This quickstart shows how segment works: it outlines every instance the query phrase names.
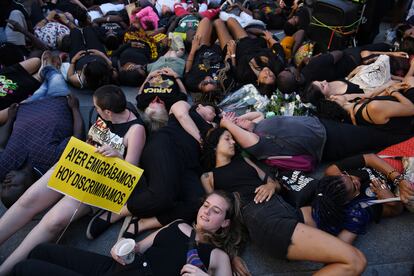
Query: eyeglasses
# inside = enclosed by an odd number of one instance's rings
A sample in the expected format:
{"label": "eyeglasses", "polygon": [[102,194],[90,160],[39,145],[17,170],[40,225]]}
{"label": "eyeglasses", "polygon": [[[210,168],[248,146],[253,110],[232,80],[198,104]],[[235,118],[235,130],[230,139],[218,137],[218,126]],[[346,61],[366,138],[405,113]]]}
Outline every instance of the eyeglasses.
{"label": "eyeglasses", "polygon": [[349,175],[347,171],[343,171],[342,174],[344,176],[350,179],[351,182],[353,187],[352,196],[354,198],[358,196],[359,196],[360,192],[358,184],[354,178],[350,175]]}

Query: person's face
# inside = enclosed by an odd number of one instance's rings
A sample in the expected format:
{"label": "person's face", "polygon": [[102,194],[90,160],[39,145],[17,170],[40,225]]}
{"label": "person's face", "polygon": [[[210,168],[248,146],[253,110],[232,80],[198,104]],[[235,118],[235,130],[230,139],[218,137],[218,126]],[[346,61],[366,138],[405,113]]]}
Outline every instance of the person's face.
{"label": "person's face", "polygon": [[149,105],[150,108],[157,111],[164,109],[165,109],[165,105],[164,101],[162,101],[157,95],[151,102]]}
{"label": "person's face", "polygon": [[200,208],[197,215],[197,226],[208,232],[214,233],[221,228],[228,227],[230,223],[230,219],[226,219],[226,213],[229,208],[227,201],[222,197],[216,194],[212,194],[205,200],[203,204]]}
{"label": "person's face", "polygon": [[264,67],[259,73],[258,78],[258,82],[262,84],[271,85],[273,85],[274,84],[276,80],[276,76],[275,75],[268,67]]}
{"label": "person's face", "polygon": [[345,185],[346,190],[348,195],[346,199],[351,200],[359,195],[360,193],[361,184],[359,178],[355,176],[351,175],[350,175],[345,171],[343,171],[342,174],[342,179]]}
{"label": "person's face", "polygon": [[413,37],[414,39],[414,27],[413,27],[409,29],[407,29],[404,33],[404,37]]}
{"label": "person's face", "polygon": [[325,79],[324,81],[314,81],[313,84],[314,85],[318,88],[325,97],[329,97],[331,92],[330,90],[329,81],[328,83]]}
{"label": "person's face", "polygon": [[212,122],[214,119],[216,115],[215,110],[212,106],[205,105],[199,104],[196,110],[199,115],[207,122]]}
{"label": "person's face", "polygon": [[199,87],[200,91],[204,93],[208,93],[217,90],[217,81],[216,81],[210,76],[206,76],[203,81],[200,82]]}
{"label": "person's face", "polygon": [[229,157],[233,157],[235,154],[235,142],[232,135],[231,135],[229,131],[224,131],[222,135],[220,136],[219,141],[216,148],[216,154],[220,154]]}
{"label": "person's face", "polygon": [[93,103],[97,112],[99,115],[103,120],[110,121],[110,118],[109,113],[111,113],[107,110],[103,110],[98,106],[97,101],[95,97],[93,97]]}

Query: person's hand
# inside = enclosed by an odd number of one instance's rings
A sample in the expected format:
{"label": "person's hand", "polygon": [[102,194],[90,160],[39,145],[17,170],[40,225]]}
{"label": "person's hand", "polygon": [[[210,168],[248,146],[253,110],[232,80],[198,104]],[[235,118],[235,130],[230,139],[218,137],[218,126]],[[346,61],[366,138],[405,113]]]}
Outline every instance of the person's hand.
{"label": "person's hand", "polygon": [[78,51],[75,55],[74,57],[73,55],[71,62],[72,64],[76,63],[79,59],[85,55],[86,55],[87,52],[85,50],[82,50]]}
{"label": "person's hand", "polygon": [[187,264],[183,266],[180,272],[180,275],[183,276],[204,276],[209,275],[203,271],[199,268],[195,266],[190,264]]}
{"label": "person's hand", "polygon": [[67,101],[68,105],[71,109],[78,109],[79,107],[79,99],[75,96],[73,94],[69,94],[67,97]]}
{"label": "person's hand", "polygon": [[[126,264],[123,259],[119,257],[116,253],[116,243],[111,249],[110,253],[113,259],[117,262],[122,265],[126,265]],[[136,243],[134,248],[134,252],[139,252],[139,248],[138,243]],[[120,240],[124,239],[123,238],[119,240],[118,240],[117,244]]]}
{"label": "person's hand", "polygon": [[241,257],[237,256],[236,256],[231,259],[231,263],[233,272],[233,275],[242,276],[251,276],[251,274],[247,267],[246,263],[244,261]]}
{"label": "person's hand", "polygon": [[178,75],[175,71],[168,67],[166,67],[162,69],[162,73],[168,76],[173,76],[171,77],[177,78],[178,76]]}
{"label": "person's hand", "polygon": [[95,149],[95,152],[98,153],[102,154],[103,156],[110,157],[117,157],[122,158],[120,152],[114,149],[108,145],[104,145],[100,147]]}
{"label": "person's hand", "polygon": [[279,5],[281,9],[284,9],[286,6],[285,2],[283,0],[279,0]]}
{"label": "person's hand", "polygon": [[277,186],[275,181],[268,181],[267,183],[258,187],[255,191],[256,195],[254,199],[255,204],[262,203],[265,201],[269,201],[274,194],[275,194]]}
{"label": "person's hand", "polygon": [[372,180],[370,184],[371,190],[377,195],[378,199],[382,199],[394,197],[395,196],[390,190],[388,186],[382,179],[376,178]]}
{"label": "person's hand", "polygon": [[231,122],[236,123],[237,117],[235,112],[223,112],[222,116],[225,117],[231,121]]}
{"label": "person's hand", "polygon": [[158,70],[157,70],[150,72],[147,76],[147,81],[152,79],[153,78],[162,74],[162,70],[160,69]]}
{"label": "person's hand", "polygon": [[407,203],[410,201],[414,201],[414,186],[410,181],[403,179],[405,180],[401,180],[399,184],[399,189],[401,201],[406,204]]}
{"label": "person's hand", "polygon": [[105,57],[107,56],[102,52],[96,49],[88,49],[87,52],[91,54]]}
{"label": "person's hand", "polygon": [[50,21],[54,20],[57,14],[56,10],[53,10],[49,12],[46,18],[49,22]]}
{"label": "person's hand", "polygon": [[18,32],[23,33],[26,31],[18,22],[10,19],[7,19],[6,22],[7,22],[9,27],[14,31]]}
{"label": "person's hand", "polygon": [[392,56],[396,57],[405,58],[409,58],[409,55],[405,52],[401,52],[402,51],[398,52],[394,52],[393,51]]}
{"label": "person's hand", "polygon": [[266,30],[264,32],[263,30],[263,35],[264,39],[268,42],[273,39],[274,39],[273,36],[273,35],[270,31]]}
{"label": "person's hand", "polygon": [[201,46],[201,39],[200,35],[196,34],[193,38],[192,43],[191,51],[195,51],[194,52],[198,50]]}

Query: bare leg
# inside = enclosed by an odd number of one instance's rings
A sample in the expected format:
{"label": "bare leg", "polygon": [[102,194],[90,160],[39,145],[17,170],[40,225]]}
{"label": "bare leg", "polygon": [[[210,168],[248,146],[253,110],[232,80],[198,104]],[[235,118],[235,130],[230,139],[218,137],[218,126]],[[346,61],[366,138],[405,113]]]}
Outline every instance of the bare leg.
{"label": "bare leg", "polygon": [[212,24],[210,20],[206,18],[203,18],[200,22],[197,29],[196,34],[196,35],[200,36],[201,40],[200,41],[201,45],[205,45],[210,46],[211,44],[211,40],[210,42],[212,31]]}
{"label": "bare leg", "polygon": [[54,167],[53,167],[27,190],[19,199],[0,219],[0,245],[30,221],[35,215],[49,207],[61,198],[61,194],[48,188],[47,185],[49,179],[53,172]]}
{"label": "bare leg", "polygon": [[2,125],[0,135],[0,150],[5,149],[12,131],[15,119],[17,114],[18,106],[17,104],[12,104],[9,108],[5,109],[7,112],[6,122]]}
{"label": "bare leg", "polygon": [[220,45],[220,46],[223,50],[224,48],[230,40],[234,39],[233,38],[229,32],[226,25],[224,21],[220,19],[217,19],[213,22]]}
{"label": "bare leg", "polygon": [[80,202],[69,197],[64,197],[46,214],[35,228],[31,231],[17,248],[4,262],[0,267],[0,275],[7,275],[17,263],[25,259],[32,249],[39,244],[45,242],[50,241],[57,237],[68,224],[74,213],[78,209],[74,218],[75,220],[85,215],[90,211],[90,207],[84,204],[78,203]]}
{"label": "bare leg", "polygon": [[365,256],[356,248],[348,244],[329,234],[315,228],[299,223],[296,227],[292,236],[292,243],[289,247],[287,257],[290,260],[306,260],[324,263],[327,264],[314,275],[360,275],[364,271],[366,264]]}
{"label": "bare leg", "polygon": [[19,63],[28,73],[33,75],[34,74],[39,70],[41,63],[40,58],[31,58],[29,59],[28,59]]}
{"label": "bare leg", "polygon": [[247,32],[243,29],[236,19],[232,18],[229,18],[227,22],[227,26],[230,32],[235,39],[238,40],[248,36]]}

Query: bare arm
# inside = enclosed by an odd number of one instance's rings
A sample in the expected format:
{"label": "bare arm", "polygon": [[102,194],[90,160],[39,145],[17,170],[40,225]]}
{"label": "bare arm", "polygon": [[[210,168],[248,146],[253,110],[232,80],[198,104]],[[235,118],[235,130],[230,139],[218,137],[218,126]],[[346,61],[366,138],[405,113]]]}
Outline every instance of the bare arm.
{"label": "bare arm", "polygon": [[211,252],[211,256],[209,270],[209,275],[215,275],[232,276],[232,272],[231,265],[229,257],[225,252],[220,249],[216,248]]}
{"label": "bare arm", "polygon": [[206,193],[207,194],[208,194],[214,191],[214,185],[212,172],[205,172],[207,173],[203,173],[203,174],[201,177],[201,182],[204,189]]}
{"label": "bare arm", "polygon": [[187,102],[183,101],[178,101],[171,106],[170,113],[174,114],[174,115],[186,132],[188,133],[195,139],[200,143],[202,142],[200,132],[198,128],[192,119],[189,114],[190,106]]}
{"label": "bare arm", "polygon": [[248,120],[251,121],[255,123],[257,123],[263,120],[264,118],[264,116],[262,112],[254,111],[256,112],[249,112],[242,115],[237,118]]}
{"label": "bare arm", "polygon": [[243,148],[247,148],[252,146],[258,143],[259,141],[259,136],[252,132],[250,132],[238,126],[230,120],[225,117],[227,116],[225,116],[221,119],[220,126],[226,128],[232,135],[239,145]]}
{"label": "bare arm", "polygon": [[[379,124],[383,124],[387,122],[394,117],[405,117],[414,116],[414,104],[408,99],[399,92],[392,92],[392,96],[394,96],[399,102],[389,101],[374,101],[369,104],[367,104],[366,108],[368,112],[373,120],[373,123]],[[369,120],[369,117],[364,119]]]}
{"label": "bare arm", "polygon": [[138,124],[131,126],[126,135],[125,134],[126,141],[127,153],[124,160],[136,166],[139,164],[140,157],[145,144],[146,139],[145,128],[141,125]]}

